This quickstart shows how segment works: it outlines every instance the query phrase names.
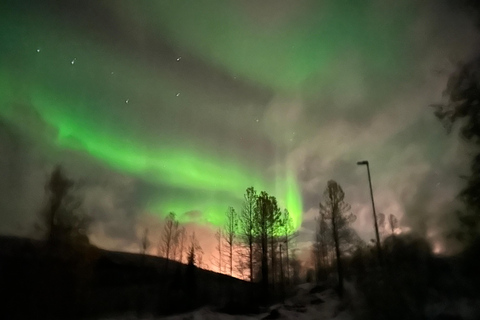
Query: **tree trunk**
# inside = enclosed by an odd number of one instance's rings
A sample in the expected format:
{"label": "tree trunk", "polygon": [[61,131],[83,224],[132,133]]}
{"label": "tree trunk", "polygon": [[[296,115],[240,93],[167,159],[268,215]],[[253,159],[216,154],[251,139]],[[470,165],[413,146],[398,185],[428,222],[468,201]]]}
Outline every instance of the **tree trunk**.
{"label": "tree trunk", "polygon": [[275,265],[275,254],[273,230],[272,229],[272,234],[270,238],[270,242],[271,260],[271,281],[272,289],[274,289],[276,276],[275,274],[276,270]]}
{"label": "tree trunk", "polygon": [[169,260],[170,243],[167,244],[166,253],[166,258],[165,267],[165,271],[168,272]]}
{"label": "tree trunk", "polygon": [[264,293],[264,294],[265,299],[268,295],[268,288],[269,284],[268,273],[268,263],[267,250],[267,246],[266,239],[262,241],[262,264],[261,268],[262,274],[262,281]]}
{"label": "tree trunk", "polygon": [[285,242],[286,248],[286,283],[289,284],[290,278],[290,272],[289,255],[289,247],[288,245],[289,243],[288,234]]}
{"label": "tree trunk", "polygon": [[250,277],[250,282],[253,282],[253,242],[251,238],[249,241],[249,259]]}
{"label": "tree trunk", "polygon": [[340,297],[343,297],[343,272],[340,253],[339,244],[338,230],[337,229],[336,222],[338,211],[335,207],[332,213],[332,223],[333,235],[335,244],[336,256],[338,279],[339,283],[338,292]]}
{"label": "tree trunk", "polygon": [[233,245],[234,244],[230,243],[230,276],[234,275],[233,274]]}
{"label": "tree trunk", "polygon": [[282,302],[284,302],[285,294],[285,287],[284,272],[282,254],[282,244],[280,244],[279,252],[280,256],[280,276],[281,286]]}

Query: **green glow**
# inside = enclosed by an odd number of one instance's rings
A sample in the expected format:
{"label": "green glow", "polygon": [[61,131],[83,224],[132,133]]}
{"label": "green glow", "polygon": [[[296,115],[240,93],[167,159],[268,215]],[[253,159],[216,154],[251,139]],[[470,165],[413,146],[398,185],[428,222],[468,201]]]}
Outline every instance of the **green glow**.
{"label": "green glow", "polygon": [[[223,223],[224,213],[229,206],[233,205],[240,206],[244,190],[251,185],[260,190],[274,191],[260,176],[252,174],[252,170],[233,165],[234,161],[226,162],[207,155],[180,148],[163,148],[160,142],[157,148],[145,148],[139,147],[140,143],[130,141],[119,133],[113,134],[99,130],[86,119],[72,118],[67,112],[63,112],[61,106],[66,105],[74,107],[74,101],[63,100],[57,95],[51,98],[44,91],[42,95],[32,96],[32,103],[48,124],[57,130],[58,134],[55,142],[59,147],[86,151],[91,155],[100,160],[121,171],[136,175],[143,179],[159,184],[192,191],[197,190],[197,195],[185,199],[185,192],[179,192],[178,197],[168,198],[163,198],[149,208],[154,212],[164,213],[171,211],[179,213],[181,221],[188,221],[190,217],[181,215],[189,211],[201,211],[204,218],[195,222],[208,222],[219,226]],[[276,195],[281,203],[291,212],[297,228],[300,226],[302,209],[300,194],[295,182],[291,177],[281,185],[280,193]]]}
{"label": "green glow", "polygon": [[[228,206],[234,206],[239,210],[245,189],[250,186],[277,197],[280,205],[290,211],[296,229],[300,227],[302,216],[302,200],[294,169],[286,166],[273,176],[266,174],[268,165],[252,162],[250,151],[241,148],[235,156],[223,150],[230,146],[228,141],[215,150],[216,141],[203,141],[203,136],[194,136],[181,130],[183,116],[195,113],[194,121],[209,123],[209,114],[204,116],[198,109],[210,107],[211,102],[198,82],[190,82],[186,71],[180,72],[169,64],[155,60],[155,52],[150,52],[149,59],[138,59],[144,48],[131,48],[97,40],[96,31],[69,26],[62,18],[24,11],[20,4],[17,9],[0,11],[0,59],[9,63],[0,63],[0,117],[19,128],[42,146],[46,145],[83,152],[116,170],[172,191],[167,194],[160,194],[144,205],[146,210],[160,215],[174,210],[184,222],[190,220],[221,225]],[[203,64],[200,69],[217,74],[239,75],[240,81],[286,95],[307,89],[316,92],[331,79],[335,64],[356,55],[369,72],[391,73],[397,76],[400,71],[408,72],[405,67],[406,45],[400,41],[412,16],[408,5],[396,5],[397,17],[381,24],[381,16],[373,18],[368,14],[370,3],[340,0],[316,1],[272,27],[260,27],[246,12],[240,2],[218,0],[214,1],[181,1],[107,2],[102,5],[129,30],[134,30],[166,40],[173,49],[186,52]],[[219,106],[208,110],[221,121],[233,124],[240,123],[241,130],[261,139],[267,139],[264,131],[253,126],[243,127],[254,119],[228,119],[229,106]],[[170,128],[153,130],[142,122],[147,116],[157,118]],[[201,210],[201,217],[183,213]],[[282,148],[281,140],[269,142],[280,144],[274,147]],[[182,92],[179,100],[176,95],[180,87]],[[262,115],[264,106],[256,106]],[[126,99],[130,100],[129,108],[125,108]],[[247,109],[251,106],[236,106]]]}
{"label": "green glow", "polygon": [[[147,139],[132,139],[132,128],[119,128],[102,120],[105,116],[97,117],[93,111],[103,111],[99,100],[88,99],[73,95],[69,97],[57,92],[55,93],[41,82],[30,88],[23,98],[28,102],[28,108],[39,115],[42,121],[51,128],[50,133],[46,138],[58,147],[84,151],[119,171],[131,174],[152,183],[173,188],[178,191],[173,195],[160,195],[158,199],[149,203],[145,209],[153,213],[165,214],[170,211],[176,212],[181,220],[221,225],[227,208],[232,205],[240,208],[244,191],[249,186],[272,193],[273,189],[266,179],[256,167],[247,168],[234,159],[219,159],[205,151],[199,151],[178,139],[171,141],[159,138],[155,144]],[[0,90],[8,94],[0,96],[0,116],[16,124],[30,135],[44,134],[30,124],[24,122],[24,115],[13,102],[16,98],[14,89],[19,83],[10,81],[9,71],[6,67],[0,78]],[[284,181],[285,185],[279,189],[280,193],[275,194],[290,210],[300,226],[302,210],[300,194],[296,186],[286,186],[293,181]],[[201,216],[183,215],[192,211],[202,212]],[[298,202],[290,202],[293,197]]]}
{"label": "green glow", "polygon": [[125,17],[138,24],[147,22],[152,28],[160,30],[176,44],[198,54],[211,63],[227,69],[233,74],[241,75],[262,85],[279,90],[295,91],[314,79],[331,79],[335,66],[342,63],[341,59],[350,59],[359,57],[371,69],[386,74],[397,74],[406,66],[398,56],[409,54],[399,38],[406,36],[406,27],[414,18],[412,4],[408,1],[390,7],[395,11],[395,15],[389,15],[389,20],[385,21],[385,13],[380,10],[381,6],[376,6],[379,10],[375,12],[375,4],[370,1],[332,0],[306,2],[304,7],[300,2],[296,11],[284,13],[284,17],[268,25],[270,12],[266,11],[261,19],[267,21],[266,25],[258,22],[258,16],[252,15],[248,8],[248,3],[215,0],[182,2],[174,1],[159,1],[140,5],[142,9],[140,14],[133,14],[139,12],[137,3],[124,3],[123,9]]}
{"label": "green glow", "polygon": [[[164,213],[171,211],[177,212],[182,220],[187,221],[188,217],[182,217],[183,213],[194,210],[204,213],[204,221],[219,225],[223,222],[224,213],[230,204],[240,206],[244,190],[251,185],[261,190],[273,190],[258,176],[252,175],[248,169],[235,166],[230,163],[215,159],[205,154],[199,154],[186,149],[176,148],[162,148],[160,144],[156,149],[138,147],[135,143],[127,141],[119,136],[97,130],[86,121],[72,118],[51,106],[57,104],[60,111],[62,105],[72,105],[66,101],[59,101],[58,96],[53,100],[49,100],[46,95],[41,97],[33,97],[32,101],[36,108],[43,116],[45,121],[58,131],[55,143],[60,147],[64,148],[82,150],[118,170],[132,174],[155,183],[191,191],[197,190],[198,195],[187,198],[180,191],[178,196],[169,199],[163,198],[149,208],[151,211]],[[296,226],[300,225],[302,209],[300,195],[294,181],[285,181],[284,192],[277,195],[281,202],[285,199],[285,205],[295,218]]]}

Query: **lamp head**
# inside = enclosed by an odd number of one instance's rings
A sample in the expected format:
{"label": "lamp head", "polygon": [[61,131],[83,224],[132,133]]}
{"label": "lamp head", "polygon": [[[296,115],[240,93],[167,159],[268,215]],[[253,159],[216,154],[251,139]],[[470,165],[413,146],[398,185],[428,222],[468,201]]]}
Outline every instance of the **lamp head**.
{"label": "lamp head", "polygon": [[364,160],[365,161],[359,161],[358,160],[357,165],[368,165],[368,161]]}

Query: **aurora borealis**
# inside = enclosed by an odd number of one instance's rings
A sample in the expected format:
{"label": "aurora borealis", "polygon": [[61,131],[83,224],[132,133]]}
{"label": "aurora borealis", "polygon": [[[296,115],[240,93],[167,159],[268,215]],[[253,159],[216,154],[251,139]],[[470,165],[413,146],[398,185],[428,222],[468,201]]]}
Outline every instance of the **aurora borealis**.
{"label": "aurora borealis", "polygon": [[[452,12],[445,2],[316,0],[164,1],[9,1],[0,4],[0,123],[5,140],[0,145],[0,170],[7,177],[0,186],[3,211],[7,212],[2,232],[19,234],[18,226],[32,220],[43,194],[33,195],[35,188],[42,190],[45,173],[56,163],[64,164],[66,171],[85,184],[86,205],[98,222],[92,238],[106,247],[124,249],[136,241],[136,228],[174,210],[182,221],[210,228],[221,226],[228,206],[240,207],[244,191],[249,185],[272,194],[294,215],[295,227],[304,233],[301,241],[308,242],[320,195],[327,180],[335,179],[343,186],[353,210],[359,217],[355,227],[364,238],[370,237],[369,198],[364,189],[365,173],[355,166],[356,160],[371,160],[379,212],[396,213],[404,225],[415,229],[419,224],[415,211],[425,211],[427,230],[437,230],[440,219],[427,213],[445,205],[437,198],[450,199],[455,193],[455,183],[443,189],[442,181],[453,180],[464,165],[454,154],[458,144],[452,137],[446,138],[428,106],[439,97],[447,77],[432,76],[433,70],[448,68],[448,58],[463,59],[473,50],[475,32],[464,16]],[[413,192],[426,184],[431,192]],[[15,193],[23,194],[14,203]]]}
{"label": "aurora borealis", "polygon": [[[178,195],[169,194],[146,209],[161,216],[170,211],[177,212],[181,220],[187,221],[182,214],[189,211],[201,211],[205,220],[220,227],[225,210],[230,205],[239,205],[245,189],[250,185],[277,195],[280,202],[292,213],[297,229],[301,222],[302,207],[300,191],[292,170],[288,167],[282,174],[266,175],[256,163],[241,161],[226,152],[213,150],[212,145],[216,141],[197,141],[198,137],[187,134],[169,136],[167,131],[154,138],[142,128],[142,119],[132,119],[135,113],[142,111],[142,104],[160,105],[158,117],[183,117],[183,114],[175,114],[179,104],[175,100],[189,94],[182,89],[175,89],[166,77],[151,70],[141,62],[131,67],[122,55],[107,47],[103,52],[100,44],[89,41],[81,46],[70,38],[72,35],[79,36],[74,28],[64,30],[60,35],[55,29],[54,22],[44,16],[19,26],[16,21],[25,19],[20,9],[19,16],[13,15],[3,20],[5,30],[12,29],[5,40],[8,45],[6,55],[12,61],[18,58],[17,54],[25,49],[25,39],[34,46],[24,54],[28,65],[4,65],[2,72],[4,78],[2,91],[8,93],[2,96],[2,116],[21,128],[24,117],[15,104],[19,93],[43,124],[51,130],[52,135],[45,137],[46,142],[56,147],[83,152],[114,169],[152,183],[178,190]],[[29,80],[30,84],[25,84],[25,79],[15,78],[19,68],[36,70]],[[116,120],[112,120],[111,110],[122,108]],[[118,94],[124,90],[130,93],[119,99]],[[174,60],[182,64],[181,55]],[[35,29],[39,23],[45,29]],[[97,86],[104,81],[106,85]],[[32,128],[23,128],[28,131]]]}

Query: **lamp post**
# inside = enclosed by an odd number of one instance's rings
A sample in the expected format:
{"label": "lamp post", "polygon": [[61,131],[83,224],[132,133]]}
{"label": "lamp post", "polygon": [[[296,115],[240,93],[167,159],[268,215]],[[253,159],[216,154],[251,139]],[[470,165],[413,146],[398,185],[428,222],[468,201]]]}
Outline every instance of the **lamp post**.
{"label": "lamp post", "polygon": [[369,162],[365,160],[357,162],[357,165],[366,165],[367,167],[368,176],[370,191],[372,204],[374,221],[377,248],[379,257],[381,260],[381,251],[380,240],[379,236],[377,220],[375,208],[371,179],[369,167]]}

